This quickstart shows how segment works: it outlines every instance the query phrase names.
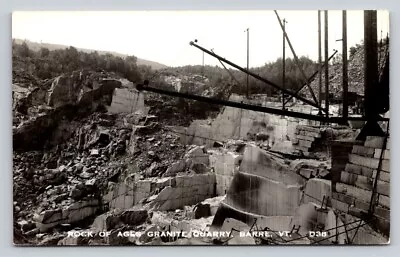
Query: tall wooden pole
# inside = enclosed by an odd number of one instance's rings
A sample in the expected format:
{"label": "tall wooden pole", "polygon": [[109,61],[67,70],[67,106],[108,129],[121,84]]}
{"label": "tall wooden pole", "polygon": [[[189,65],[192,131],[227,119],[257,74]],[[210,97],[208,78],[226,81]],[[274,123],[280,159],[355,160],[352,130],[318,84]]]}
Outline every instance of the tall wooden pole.
{"label": "tall wooden pole", "polygon": [[[318,62],[319,68],[318,66],[319,74],[319,105],[322,106],[323,93],[322,92],[322,61],[321,44],[322,44],[321,39],[321,12],[322,11],[318,10]],[[318,112],[321,114],[321,111]]]}
{"label": "tall wooden pole", "polygon": [[[247,28],[247,71],[249,71],[249,28]],[[247,74],[247,88],[246,93],[247,91],[246,95],[248,99],[249,97],[249,74]]]}
{"label": "tall wooden pole", "polygon": [[[285,53],[285,48],[286,43],[285,36],[285,27],[286,19],[283,19],[283,53],[282,62],[283,66],[282,69],[282,88],[286,89],[285,88],[285,58],[286,60]],[[285,95],[283,91],[282,92],[282,109],[285,109]]]}
{"label": "tall wooden pole", "polygon": [[373,117],[378,114],[374,105],[376,95],[375,94],[378,81],[378,77],[377,42],[377,12],[373,10],[365,10],[364,13],[364,46],[365,44],[364,69],[365,99],[365,115],[368,117],[366,118]]}
{"label": "tall wooden pole", "polygon": [[342,112],[343,118],[348,118],[348,70],[347,49],[347,15],[346,10],[343,10],[342,17],[342,56],[343,68],[342,72],[343,72],[342,76],[343,90],[343,114]]}
{"label": "tall wooden pole", "polygon": [[204,77],[204,67],[205,69],[204,64],[204,51],[202,54],[202,74]]}
{"label": "tall wooden pole", "polygon": [[361,130],[357,137],[357,140],[365,140],[367,136],[385,136],[385,134],[380,126],[375,119],[379,117],[379,90],[382,90],[379,88],[378,65],[378,61],[377,22],[377,10],[365,10],[364,13],[364,85],[365,89],[364,94],[364,101],[365,115],[367,122]]}
{"label": "tall wooden pole", "polygon": [[[377,30],[377,10],[366,10],[364,13],[364,72],[364,84],[365,88],[364,97],[365,115],[368,120],[361,131],[358,137],[374,136],[376,135],[383,134],[381,127],[374,121],[372,119],[379,116],[379,113],[377,105],[379,105],[379,100],[377,101],[378,90],[382,90],[378,86],[379,81],[378,70],[378,53]],[[369,214],[373,214],[375,210],[376,200],[377,196],[376,192],[376,188],[379,176],[379,168],[374,183],[370,203]],[[387,143],[387,139],[385,136],[383,147]],[[379,158],[383,158],[381,154]]]}
{"label": "tall wooden pole", "polygon": [[329,112],[329,72],[328,53],[329,48],[328,43],[328,12],[326,9],[324,12],[324,18],[325,22],[324,27],[325,25],[325,29],[324,33],[325,33],[324,37],[325,45],[324,43],[325,57],[325,103],[326,115],[328,118]]}

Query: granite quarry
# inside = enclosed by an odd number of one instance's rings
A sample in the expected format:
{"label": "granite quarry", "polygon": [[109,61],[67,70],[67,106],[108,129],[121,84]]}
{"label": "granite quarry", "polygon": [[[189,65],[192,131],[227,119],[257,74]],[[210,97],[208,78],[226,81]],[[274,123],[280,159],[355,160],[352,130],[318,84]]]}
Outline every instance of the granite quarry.
{"label": "granite quarry", "polygon": [[[42,87],[32,87],[17,83],[13,85],[13,121],[14,243],[18,245],[62,246],[81,245],[242,245],[389,244],[390,226],[390,138],[371,136],[364,141],[355,140],[361,129],[343,125],[335,125],[223,106],[216,117],[206,119],[194,118],[189,125],[165,121],[164,113],[168,111],[156,104],[160,96],[137,90],[132,83],[105,72],[77,71],[56,78]],[[180,80],[170,77],[166,80],[177,90],[192,90],[188,81],[193,80],[193,88],[207,83],[207,78],[198,75]],[[250,100],[232,93],[229,100],[278,107],[281,100],[254,94]],[[288,109],[301,112],[318,113],[316,109],[295,101]],[[365,220],[364,215],[371,207],[371,198],[374,211],[373,220]],[[339,106],[332,104],[330,112],[337,113]]]}

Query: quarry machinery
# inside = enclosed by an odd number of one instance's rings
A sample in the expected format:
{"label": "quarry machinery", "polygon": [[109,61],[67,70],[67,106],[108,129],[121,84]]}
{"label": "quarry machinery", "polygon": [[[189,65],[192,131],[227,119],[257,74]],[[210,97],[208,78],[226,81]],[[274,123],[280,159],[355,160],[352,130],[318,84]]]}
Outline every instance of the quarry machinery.
{"label": "quarry machinery", "polygon": [[[177,97],[248,110],[323,122],[327,124],[333,123],[346,124],[350,121],[361,121],[366,122],[356,140],[364,141],[367,136],[385,136],[385,144],[386,146],[389,124],[387,126],[387,132],[383,132],[379,122],[389,122],[389,118],[380,116],[389,110],[389,54],[385,54],[385,61],[380,77],[378,70],[376,11],[364,11],[364,80],[365,96],[363,100],[365,112],[361,117],[350,116],[347,112],[343,112],[343,116],[330,116],[328,111],[329,101],[329,82],[325,86],[325,107],[322,107],[321,100],[317,102],[314,96],[311,100],[297,94],[306,86],[312,91],[309,83],[317,74],[322,72],[322,66],[320,62],[320,69],[309,78],[304,85],[294,92],[288,90],[254,73],[248,69],[242,67],[201,46],[194,42],[190,42],[190,45],[218,59],[221,63],[225,63],[274,88],[279,90],[291,98],[295,98],[319,110],[322,115],[316,115],[288,110],[231,101],[210,98],[192,94],[169,91],[151,86],[149,81],[145,80],[143,84],[138,84],[136,89]],[[281,200],[278,195],[272,196],[265,193],[265,188],[276,186],[267,179],[248,172],[238,172],[234,176],[227,193],[227,199],[220,206],[213,221],[212,227],[219,229],[227,218],[231,218],[242,221],[253,228],[256,220],[265,214],[266,210],[265,203]],[[373,223],[374,204],[376,200],[376,179],[370,202],[370,209],[362,219],[357,220],[358,226],[352,229],[358,229],[362,223],[369,224]],[[349,95],[347,91],[347,78],[346,75],[343,79],[343,108],[347,108]],[[325,72],[328,68],[328,61],[338,52],[337,51],[329,58],[325,54]],[[344,51],[347,51],[346,40],[347,34],[343,32]],[[347,73],[347,62],[343,66],[343,74]],[[282,239],[282,244],[291,242]],[[325,75],[326,81],[329,76],[327,71]],[[344,12],[343,23],[345,27],[345,14]],[[379,167],[383,159],[381,155]],[[318,244],[319,240],[312,243]],[[337,232],[332,236],[338,236]]]}
{"label": "quarry machinery", "polygon": [[[201,46],[195,42],[191,41],[190,45],[215,58],[222,63],[227,64],[272,87],[286,94],[290,99],[295,98],[315,108],[326,115],[316,115],[305,113],[279,109],[231,101],[215,99],[192,94],[175,92],[161,89],[150,86],[150,82],[146,80],[141,84],[137,84],[137,89],[177,97],[205,102],[220,105],[285,116],[330,123],[347,124],[348,121],[367,121],[365,127],[360,134],[360,139],[365,138],[366,135],[380,135],[384,134],[377,123],[379,121],[389,121],[389,118],[382,117],[380,114],[387,112],[389,109],[389,54],[386,55],[386,60],[380,80],[378,75],[377,52],[377,34],[376,11],[364,11],[364,34],[365,54],[364,73],[365,95],[364,99],[365,113],[362,117],[346,116],[329,116],[328,108],[320,106],[320,102],[316,101],[315,97],[311,100],[299,95],[300,90],[309,84],[310,80],[316,76],[320,71],[316,71],[311,77],[306,80],[304,85],[294,92],[286,89],[261,76],[226,59],[217,54],[212,50],[208,50]],[[347,107],[348,99],[348,94],[344,94],[343,105]],[[336,50],[330,57],[326,59],[324,66],[327,68],[328,62],[337,52]],[[275,11],[277,16],[279,21],[279,17]],[[287,34],[285,33],[287,39]]]}

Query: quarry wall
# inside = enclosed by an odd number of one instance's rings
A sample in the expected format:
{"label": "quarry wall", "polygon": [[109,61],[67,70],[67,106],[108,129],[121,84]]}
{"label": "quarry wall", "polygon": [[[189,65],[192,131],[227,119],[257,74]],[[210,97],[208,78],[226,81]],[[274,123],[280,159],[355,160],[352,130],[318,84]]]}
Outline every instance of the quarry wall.
{"label": "quarry wall", "polygon": [[117,183],[110,187],[109,192],[104,198],[104,202],[108,203],[110,209],[129,209],[143,200],[143,199],[148,198],[148,207],[157,210],[163,211],[181,208],[188,205],[192,205],[211,197],[215,196],[215,186],[216,180],[214,174],[209,173],[207,174],[200,174],[162,178],[148,179],[133,181],[126,180],[123,182]]}
{"label": "quarry wall", "polygon": [[145,110],[144,99],[144,94],[135,89],[121,88],[116,88],[113,93],[111,105],[108,108],[108,112],[111,113],[132,113],[137,111],[141,111],[144,112]]}
{"label": "quarry wall", "polygon": [[[320,125],[320,122],[302,119],[265,113],[247,110],[231,107],[225,107],[217,117],[213,121],[201,120],[196,120],[187,128],[183,128],[185,136],[182,137],[182,142],[187,144],[206,145],[211,146],[214,141],[224,141],[230,139],[253,139],[260,134],[268,138],[271,145],[276,141],[294,140],[296,137],[296,127],[299,125]],[[287,110],[311,114],[318,114],[317,108],[297,103],[290,107],[286,107]],[[252,99],[250,104],[265,106],[278,109],[283,107],[281,102],[266,102],[261,99],[257,101]],[[242,96],[236,95],[232,95],[229,100],[236,102],[245,102]],[[337,113],[338,106],[330,106],[330,113]]]}

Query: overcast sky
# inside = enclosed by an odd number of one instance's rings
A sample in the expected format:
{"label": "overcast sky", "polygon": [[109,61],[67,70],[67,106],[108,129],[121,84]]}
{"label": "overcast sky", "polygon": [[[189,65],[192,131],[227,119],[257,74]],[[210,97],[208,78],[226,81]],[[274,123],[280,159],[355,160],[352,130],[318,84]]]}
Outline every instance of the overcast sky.
{"label": "overcast sky", "polygon": [[[148,11],[114,12],[75,12],[71,11],[57,12],[14,12],[12,19],[12,37],[40,42],[63,44],[83,48],[112,51],[127,54],[173,66],[193,65],[202,63],[202,52],[188,43],[197,38],[198,44],[208,49],[214,49],[214,52],[245,68],[247,57],[247,38],[245,30],[249,28],[250,67],[261,66],[282,56],[282,32],[276,16],[273,10],[267,11]],[[293,46],[298,56],[305,55],[317,61],[318,55],[318,11],[287,11],[277,11],[281,18],[287,19],[286,29]],[[348,47],[360,42],[363,38],[363,11],[348,11]],[[336,42],[342,35],[342,11],[329,11],[329,56],[335,48],[341,51],[341,42]],[[389,13],[385,11],[378,11],[378,38],[385,36],[389,29]],[[220,65],[216,59],[205,54],[205,64],[212,65]],[[287,44],[286,57],[293,57]],[[324,18],[322,11],[321,15],[322,22]]]}

